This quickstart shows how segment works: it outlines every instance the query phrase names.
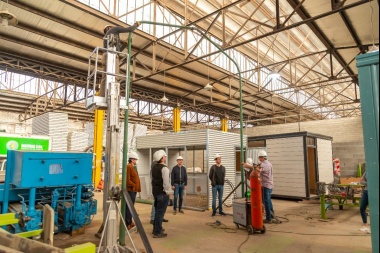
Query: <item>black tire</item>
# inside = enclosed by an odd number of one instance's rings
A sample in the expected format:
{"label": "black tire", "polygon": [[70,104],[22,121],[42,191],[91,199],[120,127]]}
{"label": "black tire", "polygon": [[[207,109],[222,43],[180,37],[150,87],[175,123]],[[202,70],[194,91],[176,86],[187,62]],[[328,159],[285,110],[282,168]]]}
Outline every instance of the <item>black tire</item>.
{"label": "black tire", "polygon": [[266,231],[266,229],[264,225],[262,231],[261,229],[261,234],[264,234]]}
{"label": "black tire", "polygon": [[254,230],[252,226],[250,225],[248,225],[247,228],[249,234],[252,235],[254,232]]}

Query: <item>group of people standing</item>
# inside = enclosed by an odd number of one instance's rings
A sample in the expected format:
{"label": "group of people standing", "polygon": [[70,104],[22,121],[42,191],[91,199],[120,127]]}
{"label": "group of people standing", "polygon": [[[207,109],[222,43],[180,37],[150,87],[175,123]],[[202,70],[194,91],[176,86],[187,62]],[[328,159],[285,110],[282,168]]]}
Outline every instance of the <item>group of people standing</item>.
{"label": "group of people standing", "polygon": [[[164,218],[169,201],[169,194],[173,189],[174,193],[173,214],[177,214],[177,201],[178,203],[178,212],[184,214],[182,207],[184,190],[186,190],[187,184],[187,173],[186,169],[183,165],[183,157],[179,156],[177,158],[177,164],[172,169],[171,174],[166,164],[167,156],[165,150],[158,150],[153,155],[153,162],[151,168],[151,176],[152,192],[154,199],[152,206],[151,219],[151,223],[153,226],[153,231],[152,233],[154,238],[162,238],[167,236],[165,230],[162,226],[162,222],[168,222],[168,220]],[[136,169],[136,165],[138,158],[137,154],[132,151],[129,154],[127,169],[127,190],[134,205],[137,192],[141,192],[140,180]],[[132,215],[127,207],[125,218],[128,231],[136,225],[132,221]]]}
{"label": "group of people standing", "polygon": [[[151,168],[151,173],[152,193],[154,197],[154,201],[152,206],[151,221],[153,225],[153,231],[152,233],[154,238],[162,238],[167,236],[161,223],[169,221],[164,218],[169,202],[169,193],[174,190],[173,214],[177,215],[177,209],[179,213],[184,213],[182,208],[183,200],[183,194],[187,187],[187,171],[183,164],[183,157],[179,155],[176,159],[177,163],[170,172],[166,164],[167,155],[164,150],[158,150],[153,155],[153,162]],[[222,157],[219,153],[214,156],[215,164],[210,167],[209,178],[212,189],[212,216],[216,216],[217,209],[220,215],[225,216],[222,203],[225,179],[226,175],[226,169],[221,163]],[[266,212],[266,216],[265,223],[271,223],[273,208],[271,198],[271,194],[273,187],[273,170],[272,165],[267,159],[267,155],[265,151],[260,151],[259,154],[261,179],[263,188],[263,199]],[[136,153],[132,151],[129,154],[127,169],[127,189],[133,203],[135,202],[137,192],[141,192],[140,182],[136,167],[138,157]],[[125,219],[128,230],[136,226],[132,221],[132,215],[127,207],[126,212]],[[247,163],[241,164],[246,168],[255,169],[253,164]],[[218,198],[218,208],[216,204]]]}

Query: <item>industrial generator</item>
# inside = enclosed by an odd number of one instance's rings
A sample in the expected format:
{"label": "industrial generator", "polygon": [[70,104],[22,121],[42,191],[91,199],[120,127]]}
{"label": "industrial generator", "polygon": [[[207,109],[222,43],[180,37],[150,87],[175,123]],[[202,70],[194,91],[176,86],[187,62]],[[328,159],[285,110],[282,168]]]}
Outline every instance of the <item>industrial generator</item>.
{"label": "industrial generator", "polygon": [[7,228],[11,232],[18,233],[36,230],[42,228],[43,215],[43,206],[49,204],[54,211],[54,232],[73,232],[85,227],[90,223],[97,210],[97,201],[93,198],[92,171],[92,162],[93,156],[91,153],[75,152],[52,152],[30,151],[22,151],[8,150],[5,174],[5,182],[0,184],[0,203],[1,213],[5,213],[14,212],[19,222]]}

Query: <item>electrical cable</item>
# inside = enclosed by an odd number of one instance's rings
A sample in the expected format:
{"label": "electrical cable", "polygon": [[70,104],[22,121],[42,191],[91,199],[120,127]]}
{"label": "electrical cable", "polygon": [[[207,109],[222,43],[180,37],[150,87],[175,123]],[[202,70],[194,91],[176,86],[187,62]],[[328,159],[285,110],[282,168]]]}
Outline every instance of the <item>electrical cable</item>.
{"label": "electrical cable", "polygon": [[240,248],[248,241],[249,237],[249,233],[247,233],[247,238],[240,244],[238,248],[238,252],[241,253]]}
{"label": "electrical cable", "polygon": [[[226,225],[222,223],[218,220],[216,222],[212,222],[206,223],[206,225],[216,229],[222,229],[227,233],[237,233],[237,229],[230,228],[226,226]],[[238,247],[238,252],[241,253],[240,248],[248,241],[249,237],[249,233],[247,233],[247,237]]]}
{"label": "electrical cable", "polygon": [[230,233],[237,233],[237,230],[232,228],[227,227],[227,226],[219,221],[215,221],[217,222],[212,222],[206,223],[206,225],[216,229],[222,229],[225,231],[223,232]]}
{"label": "electrical cable", "polygon": [[325,234],[309,233],[301,233],[285,231],[274,230],[266,229],[266,231],[282,233],[294,234],[301,235],[319,236],[370,236],[370,234]]}

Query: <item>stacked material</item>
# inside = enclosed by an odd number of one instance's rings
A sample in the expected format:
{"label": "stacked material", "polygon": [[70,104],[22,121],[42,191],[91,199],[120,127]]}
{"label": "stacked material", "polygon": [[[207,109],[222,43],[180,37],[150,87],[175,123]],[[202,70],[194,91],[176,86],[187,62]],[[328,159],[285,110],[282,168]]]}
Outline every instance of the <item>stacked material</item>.
{"label": "stacked material", "polygon": [[69,132],[67,139],[68,146],[67,147],[69,151],[84,151],[84,149],[88,146],[88,142],[89,134],[85,132]]}
{"label": "stacked material", "polygon": [[33,118],[32,123],[32,134],[47,135],[51,137],[52,141],[51,147],[52,147],[51,151],[67,151],[67,145],[68,123],[68,115],[64,113],[49,112]]}

